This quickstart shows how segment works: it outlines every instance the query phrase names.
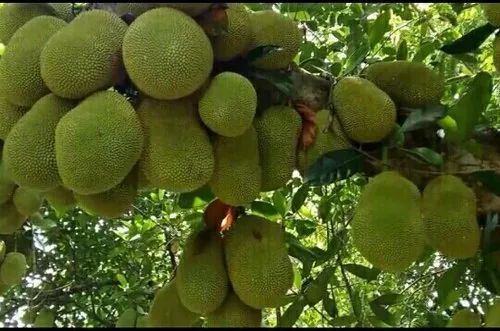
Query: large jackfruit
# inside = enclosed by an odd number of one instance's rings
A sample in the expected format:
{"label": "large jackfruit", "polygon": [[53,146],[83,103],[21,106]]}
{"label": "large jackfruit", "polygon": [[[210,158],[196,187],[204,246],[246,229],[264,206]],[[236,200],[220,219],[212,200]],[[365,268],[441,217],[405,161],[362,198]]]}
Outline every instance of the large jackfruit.
{"label": "large jackfruit", "polygon": [[51,93],[45,85],[40,73],[40,55],[44,46],[51,37],[58,31],[68,24],[66,22],[58,18],[50,16],[38,16],[29,21],[16,31],[10,40],[9,44],[2,58],[5,72],[4,77],[9,83],[3,87],[3,92],[7,100],[11,103],[19,106],[30,107],[38,100],[45,95]]}
{"label": "large jackfruit", "polygon": [[4,98],[0,96],[0,139],[5,140],[8,134],[17,121],[30,109],[28,108],[14,105],[9,102]]}
{"label": "large jackfruit", "polygon": [[92,195],[87,195],[73,194],[79,206],[88,213],[94,215],[107,218],[115,218],[121,216],[130,210],[137,194],[137,172],[135,167],[128,176],[119,185],[107,191]]}
{"label": "large jackfruit", "polygon": [[0,234],[11,234],[20,229],[26,220],[26,216],[24,216],[18,212],[12,200],[0,205]]}
{"label": "large jackfruit", "polygon": [[497,299],[494,303],[494,304],[488,307],[485,313],[485,326],[488,327],[500,327],[500,299]]}
{"label": "large jackfruit", "polygon": [[253,124],[245,133],[237,137],[226,137],[220,136],[216,137],[214,142],[215,160],[215,166],[213,175],[209,182],[209,185],[213,193],[222,201],[227,204],[234,206],[239,206],[248,204],[258,197],[261,189],[261,179],[262,177],[259,158],[258,137]]}
{"label": "large jackfruit", "polygon": [[244,304],[259,309],[266,307],[277,307],[292,285],[293,281],[293,268],[288,253],[283,230],[280,225],[257,216],[249,215],[238,218],[224,236],[224,247],[228,274],[234,291]]}
{"label": "large jackfruit", "polygon": [[206,316],[207,327],[260,327],[262,320],[262,310],[253,308],[243,303],[233,291],[230,291],[222,305],[215,311]]}
{"label": "large jackfruit", "polygon": [[396,121],[396,108],[394,103],[388,95],[371,82],[365,79],[357,77],[347,77],[340,80],[333,90],[333,103],[338,117],[346,134],[352,139],[360,143],[371,143],[380,141],[389,135],[395,127]]}
{"label": "large jackfruit", "polygon": [[404,61],[392,61],[390,62],[380,62],[369,65],[365,72],[366,78],[371,81],[381,89],[388,94],[398,107],[420,108],[429,105],[438,104],[444,93],[444,80],[434,71],[423,63]]}
{"label": "large jackfruit", "polygon": [[73,3],[49,3],[49,5],[53,8],[55,12],[55,16],[67,22],[70,22],[75,16],[73,13]]}
{"label": "large jackfruit", "polygon": [[252,63],[255,67],[263,69],[279,69],[286,68],[292,61],[297,54],[302,43],[303,35],[295,21],[288,17],[270,10],[252,12],[250,15],[250,23],[252,31],[252,40],[249,47],[250,50],[262,46],[279,46],[282,50],[276,50],[267,54]]}
{"label": "large jackfruit", "polygon": [[394,171],[386,171],[375,176],[363,189],[354,213],[354,217],[351,225],[352,229],[353,244],[364,257],[375,267],[388,272],[402,272],[420,257],[425,247],[424,232],[424,227],[421,215],[421,197],[418,188],[411,182]]}
{"label": "large jackfruit", "polygon": [[25,216],[29,216],[35,213],[39,210],[41,206],[43,201],[39,192],[28,189],[24,187],[18,187],[14,193],[13,198],[13,202],[15,206],[19,213]]}
{"label": "large jackfruit", "polygon": [[51,190],[43,193],[43,196],[52,207],[56,210],[59,215],[63,215],[67,211],[75,207],[77,203],[74,196],[73,191],[69,190],[62,186],[59,186]]}
{"label": "large jackfruit", "polygon": [[226,10],[227,18],[227,33],[216,36],[212,38],[212,42],[215,59],[219,61],[228,61],[244,53],[249,47],[252,36],[252,31],[250,23],[250,13],[242,3],[229,3]]}
{"label": "large jackfruit", "polygon": [[138,160],[142,152],[144,143],[144,136],[140,121],[134,109],[125,97],[114,91],[101,91],[89,96],[60,120],[55,131],[55,145],[57,165],[64,186],[79,194],[95,194],[107,191],[121,183],[130,172]]}
{"label": "large jackfruit", "polygon": [[193,233],[188,239],[177,270],[176,280],[178,294],[181,301],[184,306],[191,311],[200,314],[205,314],[216,310],[223,302],[227,294],[229,286],[229,281],[226,273],[222,240],[219,234],[210,230],[206,230]]}
{"label": "large jackfruit", "polygon": [[494,65],[496,69],[497,72],[500,73],[500,36],[498,36],[494,39],[493,46],[493,55]]}
{"label": "large jackfruit", "polygon": [[496,27],[500,27],[500,3],[482,3],[481,6],[484,14],[488,22],[492,25]]}
{"label": "large jackfruit", "polygon": [[199,113],[201,118],[205,125],[214,132],[222,136],[233,137],[241,135],[251,127],[256,111],[257,103],[257,94],[252,84],[248,79],[241,75],[233,72],[222,72],[213,78],[208,88],[199,101]]}
{"label": "large jackfruit", "polygon": [[189,95],[196,91],[207,79],[212,69],[213,63],[213,51],[209,39],[199,25],[190,17],[175,9],[163,7],[150,10],[138,17],[130,26],[123,41],[123,59],[128,75],[137,88],[147,95],[160,100],[168,100],[181,98]]}
{"label": "large jackfruit", "polygon": [[43,15],[54,15],[54,9],[45,3],[8,3],[0,7],[0,42],[7,46],[13,34],[23,25],[35,17]]}
{"label": "large jackfruit", "polygon": [[477,210],[476,205],[476,198],[474,192],[462,182],[460,178],[450,175],[442,175],[431,180],[426,186],[423,192],[423,197],[422,212],[424,217],[425,231],[427,242],[430,246],[449,258],[465,259],[474,256],[479,249],[480,239],[480,230],[477,221],[476,214]]}
{"label": "large jackfruit", "polygon": [[43,308],[43,309],[39,311],[37,315],[33,324],[34,327],[38,327],[42,328],[43,327],[50,328],[54,327],[54,324],[55,316],[53,312],[45,308]]}
{"label": "large jackfruit", "polygon": [[176,192],[189,192],[201,187],[208,182],[213,172],[214,164],[214,156],[209,137],[198,116],[195,102],[190,97],[171,101],[161,101],[145,98],[138,107],[138,114],[145,132],[145,147],[140,162],[139,167],[153,187],[160,188]]}
{"label": "large jackfruit", "polygon": [[192,312],[183,306],[179,298],[177,291],[176,279],[174,279],[156,292],[148,314],[148,326],[153,327],[189,327],[199,320],[199,315]]}
{"label": "large jackfruit", "polygon": [[81,13],[65,27],[52,36],[46,44],[40,56],[42,78],[48,88],[55,94],[61,97],[71,99],[78,99],[88,96],[94,92],[108,88],[118,81],[123,74],[123,65],[121,57],[122,42],[128,25],[115,14],[104,10],[92,10]]}
{"label": "large jackfruit", "polygon": [[296,164],[296,152],[298,140],[301,131],[302,121],[300,115],[292,108],[285,106],[273,106],[263,111],[262,115],[256,118],[254,125],[258,135],[260,164],[262,171],[262,180],[261,191],[271,191],[283,187],[291,177]]}
{"label": "large jackfruit", "polygon": [[[55,133],[56,127],[61,118],[70,110],[74,107],[75,103],[71,101],[59,98],[53,94],[49,94],[38,101],[33,106],[14,126],[9,133],[5,141],[3,157],[5,167],[7,172],[15,183],[21,186],[42,191],[49,190],[58,186],[61,181],[56,163],[55,140]],[[71,151],[73,157],[76,150]]]}
{"label": "large jackfruit", "polygon": [[481,323],[481,321],[480,317],[477,313],[470,311],[467,309],[461,309],[456,312],[452,317],[450,321],[448,322],[447,327],[466,327],[479,328]]}
{"label": "large jackfruit", "polygon": [[4,284],[12,286],[15,285],[20,284],[22,280],[26,273],[27,267],[26,257],[22,254],[17,252],[11,252],[6,254],[5,258],[0,267],[0,281]]}
{"label": "large jackfruit", "polygon": [[120,314],[119,318],[118,318],[115,326],[118,327],[135,327],[136,324],[137,314],[136,310],[133,308],[128,308]]}

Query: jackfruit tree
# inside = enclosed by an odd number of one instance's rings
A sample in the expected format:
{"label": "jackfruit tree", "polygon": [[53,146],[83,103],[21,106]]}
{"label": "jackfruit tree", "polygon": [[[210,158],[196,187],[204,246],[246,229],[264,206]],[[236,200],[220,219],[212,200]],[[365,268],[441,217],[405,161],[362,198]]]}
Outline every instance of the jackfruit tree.
{"label": "jackfruit tree", "polygon": [[479,327],[499,326],[500,268],[500,3],[0,3],[0,297],[0,327]]}

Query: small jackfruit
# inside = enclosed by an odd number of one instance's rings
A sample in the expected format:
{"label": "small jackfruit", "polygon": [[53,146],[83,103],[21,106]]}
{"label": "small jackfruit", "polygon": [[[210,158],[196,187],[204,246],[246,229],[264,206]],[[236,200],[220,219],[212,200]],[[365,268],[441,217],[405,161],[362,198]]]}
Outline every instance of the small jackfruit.
{"label": "small jackfruit", "polygon": [[214,132],[222,136],[233,137],[241,135],[249,128],[252,123],[256,111],[257,103],[257,94],[251,82],[246,78],[238,73],[230,72],[222,72],[213,78],[208,88],[199,101],[199,113],[201,118],[205,125]]}
{"label": "small jackfruit", "polygon": [[365,72],[366,78],[371,81],[387,94],[388,94],[398,107],[403,107],[418,108],[439,103],[444,93],[444,80],[433,70],[422,63],[406,61],[392,61],[390,62],[380,62],[369,65]]}
{"label": "small jackfruit", "polygon": [[253,308],[243,303],[232,290],[227,296],[223,304],[215,311],[206,316],[207,327],[260,327],[262,320],[262,310]]}
{"label": "small jackfruit", "polygon": [[183,99],[168,101],[160,101],[148,98],[143,99],[137,111],[145,133],[145,147],[140,161],[139,168],[153,187],[160,188],[176,192],[188,192],[198,189],[207,183],[212,175],[214,166],[214,155],[208,134],[199,119],[195,101],[188,97]]}
{"label": "small jackfruit", "polygon": [[442,175],[431,180],[426,186],[423,192],[422,212],[424,217],[425,231],[427,242],[430,246],[449,258],[465,259],[474,256],[479,249],[480,239],[480,230],[477,222],[476,209],[476,198],[474,193],[460,178],[450,175]]}
{"label": "small jackfruit", "polygon": [[0,206],[0,234],[11,234],[20,229],[26,220],[26,216],[25,216],[18,212],[15,206],[12,201],[8,201]]}
{"label": "small jackfruit", "polygon": [[184,249],[176,274],[177,281],[176,282],[178,295],[183,305],[192,312],[199,314],[205,314],[216,310],[223,302],[227,294],[229,286],[229,281],[226,273],[222,240],[219,233],[209,230],[195,232],[189,237]]}
{"label": "small jackfruit", "polygon": [[500,327],[500,299],[497,299],[494,303],[494,304],[488,307],[485,313],[485,326],[488,327]]}
{"label": "small jackfruit", "polygon": [[70,22],[75,16],[73,13],[73,3],[49,3],[49,5],[53,8],[55,12],[55,16],[67,22]]}
{"label": "small jackfruit", "polygon": [[104,10],[92,10],[83,12],[76,17],[67,25],[51,37],[43,49],[40,57],[41,69],[41,75],[47,87],[55,94],[61,97],[71,99],[79,99],[87,96],[97,91],[111,87],[121,77],[123,70],[123,65],[121,57],[122,41],[128,26],[122,19],[115,14]]}
{"label": "small jackfruit", "polygon": [[43,15],[54,15],[54,9],[45,3],[8,3],[0,7],[0,42],[7,46],[13,34],[23,25],[35,17]]}
{"label": "small jackfruit", "polygon": [[25,216],[29,216],[35,213],[39,210],[41,206],[43,201],[41,197],[39,192],[28,189],[24,187],[18,187],[14,193],[13,198],[13,202],[15,206],[19,213]]}
{"label": "small jackfruit", "polygon": [[38,100],[45,95],[50,93],[43,80],[40,73],[40,55],[47,41],[58,31],[68,24],[59,18],[44,15],[36,17],[31,20],[18,29],[12,37],[6,50],[2,58],[4,62],[4,77],[9,83],[3,87],[3,92],[7,100],[11,103],[19,106],[30,107]]}
{"label": "small jackfruit", "polygon": [[265,10],[250,13],[250,24],[252,32],[252,39],[249,48],[251,50],[261,46],[277,46],[281,48],[273,51],[254,61],[253,65],[258,68],[265,69],[282,69],[287,67],[292,61],[297,54],[302,43],[303,35],[295,21],[288,17],[270,10]]}
{"label": "small jackfruit", "polygon": [[77,203],[74,196],[73,191],[69,190],[62,186],[59,186],[54,189],[43,193],[43,196],[52,207],[56,210],[58,214],[62,215],[67,211],[75,207]]}
{"label": "small jackfruit", "polygon": [[199,320],[199,315],[192,312],[183,306],[178,296],[177,290],[176,279],[174,279],[161,288],[155,295],[148,314],[148,325],[151,327],[189,327]]}
{"label": "small jackfruit", "polygon": [[452,317],[452,319],[448,322],[447,327],[466,327],[479,328],[481,323],[481,321],[480,317],[477,313],[470,311],[467,309],[461,309],[456,312]]}
{"label": "small jackfruit", "polygon": [[393,130],[396,123],[396,108],[394,103],[388,95],[368,80],[358,77],[345,77],[338,82],[333,91],[333,103],[338,117],[346,134],[352,139],[360,143],[371,143],[380,141],[389,135]]}
{"label": "small jackfruit", "polygon": [[239,206],[248,204],[258,197],[261,189],[261,171],[259,157],[258,139],[256,131],[253,125],[241,136],[233,137],[229,137],[217,136],[214,141],[215,165],[213,175],[209,182],[209,185],[213,193],[222,201],[227,204],[234,206]]}
{"label": "small jackfruit", "polygon": [[[75,103],[71,101],[60,98],[52,94],[49,94],[40,99],[14,126],[9,133],[5,141],[3,158],[5,167],[7,172],[15,183],[21,186],[42,191],[49,190],[58,186],[61,181],[56,163],[55,142],[55,137],[54,133],[57,125],[62,117],[70,110],[74,107]],[[72,149],[72,157],[76,150]]]}
{"label": "small jackfruit", "polygon": [[479,5],[481,5],[483,12],[488,22],[492,25],[496,27],[500,27],[500,4],[498,3],[482,3]]}
{"label": "small jackfruit", "polygon": [[33,324],[34,327],[43,327],[50,328],[54,327],[54,323],[55,317],[53,312],[45,308],[43,308],[43,309],[39,311],[35,320]]}
{"label": "small jackfruit", "polygon": [[419,190],[413,183],[394,171],[386,171],[375,176],[363,189],[354,213],[352,224],[352,232],[353,244],[364,257],[375,267],[388,272],[402,272],[420,257],[425,247],[424,234],[424,227],[421,215],[421,198]]}
{"label": "small jackfruit", "polygon": [[116,323],[116,327],[135,327],[136,325],[137,313],[135,309],[133,308],[128,308],[120,315]]}
{"label": "small jackfruit", "polygon": [[227,20],[227,33],[216,36],[212,38],[212,42],[215,59],[219,61],[228,61],[244,53],[249,47],[252,36],[252,31],[250,23],[250,13],[242,3],[229,3],[226,10]]}
{"label": "small jackfruit", "polygon": [[124,96],[114,91],[101,91],[93,94],[80,103],[60,120],[55,131],[55,146],[57,165],[64,186],[79,194],[95,194],[107,191],[121,183],[130,172],[138,160],[142,152],[144,143],[144,136],[140,121],[134,109]]}
{"label": "small jackfruit", "polygon": [[5,140],[8,134],[17,121],[30,109],[28,108],[14,105],[9,102],[4,98],[0,96],[0,139]]}
{"label": "small jackfruit", "polygon": [[213,51],[209,39],[201,27],[197,24],[195,20],[178,10],[164,7],[150,10],[139,16],[129,27],[123,41],[123,58],[126,70],[130,78],[140,91],[156,99],[163,100],[177,99],[188,96],[197,90],[205,81],[212,70],[213,62]]}
{"label": "small jackfruit", "polygon": [[267,307],[277,307],[292,285],[294,276],[292,264],[289,257],[283,230],[280,225],[257,216],[249,215],[239,217],[225,235],[224,240],[224,248],[228,275],[234,291],[243,303],[256,309],[261,309]]}
{"label": "small jackfruit", "polygon": [[260,164],[262,171],[262,180],[261,191],[271,191],[283,187],[291,177],[296,164],[296,154],[298,139],[301,132],[302,122],[300,115],[292,108],[285,106],[273,106],[263,111],[262,115],[256,118],[254,125],[258,135]]}
{"label": "small jackfruit", "polygon": [[0,281],[4,284],[12,286],[20,284],[22,280],[26,273],[27,267],[26,257],[22,254],[17,252],[9,252],[5,257],[0,267]]}

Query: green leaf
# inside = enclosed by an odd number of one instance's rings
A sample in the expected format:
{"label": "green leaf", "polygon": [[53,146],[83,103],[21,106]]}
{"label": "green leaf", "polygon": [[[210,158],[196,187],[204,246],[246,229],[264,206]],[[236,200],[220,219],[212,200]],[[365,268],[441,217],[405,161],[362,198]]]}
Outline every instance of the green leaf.
{"label": "green leaf", "polygon": [[283,50],[284,49],[277,45],[262,45],[264,46],[259,46],[249,51],[245,58],[247,62],[252,63],[261,58],[265,57],[265,56],[274,52],[278,52]]}
{"label": "green leaf", "polygon": [[346,149],[325,153],[309,167],[305,172],[304,182],[312,186],[319,186],[328,184],[348,178],[355,174],[363,171],[364,162],[366,157],[361,153],[353,149]]}
{"label": "green leaf", "polygon": [[335,298],[333,298],[325,297],[323,300],[323,309],[327,312],[330,317],[335,318],[337,315],[338,317],[338,309],[336,303]]}
{"label": "green leaf", "polygon": [[383,38],[385,33],[390,30],[390,25],[389,23],[391,15],[389,10],[385,10],[378,16],[373,24],[370,29],[369,34],[369,43],[372,50]]}
{"label": "green leaf", "polygon": [[498,196],[500,196],[500,172],[496,172],[492,170],[485,170],[481,171],[478,171],[471,174],[478,180],[491,192]]}
{"label": "green leaf", "polygon": [[293,197],[292,202],[292,212],[295,213],[301,208],[305,201],[308,195],[309,191],[309,186],[307,185],[302,185],[296,192]]}
{"label": "green leaf", "polygon": [[370,307],[375,316],[385,323],[391,326],[395,326],[397,322],[395,316],[392,314],[385,308],[373,302],[370,302]]}
{"label": "green leaf", "polygon": [[281,317],[279,325],[281,327],[292,327],[296,322],[302,313],[303,310],[306,304],[306,300],[300,297],[298,300],[292,303]]}
{"label": "green leaf", "polygon": [[317,224],[311,221],[302,219],[294,219],[293,222],[294,225],[296,230],[299,235],[299,237],[303,237],[308,236],[314,233],[317,227]]}
{"label": "green leaf", "polygon": [[406,60],[408,57],[408,48],[406,40],[402,40],[399,45],[397,52],[396,59],[399,60]]}
{"label": "green leaf", "polygon": [[434,151],[426,147],[416,147],[418,148],[409,149],[400,149],[411,155],[417,156],[418,157],[430,164],[436,166],[441,166],[444,162],[444,161],[441,155]]}
{"label": "green leaf", "polygon": [[328,283],[334,272],[335,268],[333,267],[326,267],[317,277],[317,278],[310,282],[304,292],[304,295],[309,305],[313,306],[324,298],[328,296],[327,289]]}
{"label": "green leaf", "polygon": [[283,218],[286,215],[288,207],[287,208],[287,203],[286,199],[283,194],[279,191],[275,191],[273,194],[272,199],[274,207],[280,214]]}
{"label": "green leaf", "polygon": [[333,319],[330,323],[331,326],[349,326],[357,322],[357,318],[353,315],[348,315],[346,316],[340,316]]}
{"label": "green leaf", "polygon": [[353,312],[359,323],[362,319],[362,313],[363,307],[361,299],[361,295],[357,289],[353,289],[352,292],[352,298],[351,296],[352,302],[351,301]]}
{"label": "green leaf", "polygon": [[344,267],[344,269],[356,276],[364,279],[368,281],[372,281],[377,279],[377,277],[380,273],[380,270],[373,268],[371,269],[361,265],[357,264],[346,264],[342,266]]}
{"label": "green leaf", "polygon": [[254,78],[265,81],[273,86],[286,96],[290,96],[292,89],[293,85],[289,74],[279,71],[261,71],[255,70],[250,73]]}
{"label": "green leaf", "polygon": [[430,54],[436,50],[436,46],[435,46],[434,42],[427,42],[422,44],[414,56],[412,60],[412,62],[421,62],[427,58]]}
{"label": "green leaf", "polygon": [[463,263],[457,263],[457,264],[445,272],[441,277],[437,279],[436,283],[436,287],[438,295],[437,301],[441,305],[446,302],[448,298],[451,294],[453,289],[457,286],[466,269],[466,265]]}
{"label": "green leaf", "polygon": [[120,273],[116,275],[116,279],[119,281],[121,286],[123,287],[127,287],[128,283],[127,279],[126,278],[123,274]]}
{"label": "green leaf", "polygon": [[442,51],[448,54],[455,54],[471,52],[479,48],[482,44],[497,28],[492,25],[488,23],[475,29],[474,29],[453,42],[445,45],[441,47]]}
{"label": "green leaf", "polygon": [[[445,116],[447,109],[445,106],[438,104],[436,105],[432,105],[419,109],[413,109],[408,116],[402,126],[402,130],[405,132],[408,132],[425,128],[432,126],[437,120]],[[407,109],[406,107],[402,109]]]}
{"label": "green leaf", "polygon": [[268,203],[269,202],[254,200],[251,204],[251,208],[252,212],[261,216],[272,220],[279,219],[280,215],[272,204]]}
{"label": "green leaf", "polygon": [[216,197],[214,195],[211,191],[207,184],[201,188],[192,192],[187,193],[183,193],[179,195],[178,206],[183,209],[195,209],[203,207]]}
{"label": "green leaf", "polygon": [[342,73],[344,76],[348,75],[360,64],[361,64],[366,57],[370,51],[369,43],[365,41],[365,42],[360,45],[352,50],[348,56],[344,65],[344,69]]}
{"label": "green leaf", "polygon": [[390,294],[385,294],[380,296],[372,301],[375,305],[391,305],[399,303],[403,300],[403,296],[401,294],[395,293],[388,293]]}

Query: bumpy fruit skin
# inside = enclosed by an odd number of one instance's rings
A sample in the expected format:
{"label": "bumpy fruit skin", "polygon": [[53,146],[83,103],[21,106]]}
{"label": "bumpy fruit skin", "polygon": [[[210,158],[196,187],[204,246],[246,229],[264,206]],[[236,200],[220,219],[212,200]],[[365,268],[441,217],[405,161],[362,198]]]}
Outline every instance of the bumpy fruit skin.
{"label": "bumpy fruit skin", "polygon": [[252,36],[252,31],[250,23],[250,13],[243,4],[234,3],[236,4],[229,3],[226,11],[228,24],[227,29],[227,34],[223,34],[212,38],[212,43],[215,59],[219,61],[228,61],[244,53],[248,48],[250,44]]}
{"label": "bumpy fruit skin", "polygon": [[254,61],[253,65],[258,68],[271,70],[272,69],[282,69],[287,67],[292,61],[297,54],[301,45],[303,38],[302,33],[298,27],[297,23],[288,17],[270,10],[252,12],[250,15],[250,23],[252,31],[252,39],[249,48],[251,50],[261,46],[268,46],[272,45],[281,47],[283,50],[276,50]]}
{"label": "bumpy fruit skin", "polygon": [[174,8],[183,12],[190,16],[194,17],[199,15],[205,11],[210,7],[211,3],[155,3],[154,5],[158,7],[169,7]]}
{"label": "bumpy fruit skin", "polygon": [[257,94],[252,84],[248,79],[241,75],[233,72],[222,72],[213,78],[208,88],[199,101],[199,113],[202,120],[207,127],[214,132],[222,136],[233,137],[241,135],[250,127],[256,112],[257,102]]}
{"label": "bumpy fruit skin", "polygon": [[357,77],[347,77],[340,80],[333,90],[333,104],[341,124],[348,136],[352,139],[360,143],[371,143],[380,141],[390,134],[394,128],[396,120],[396,108],[394,103],[388,95],[371,82],[365,79]]}
{"label": "bumpy fruit skin", "polygon": [[494,64],[497,72],[500,73],[500,36],[498,36],[494,39],[493,46],[493,54]]}
{"label": "bumpy fruit skin", "polygon": [[8,201],[0,206],[0,234],[11,234],[18,230],[23,225],[26,220],[26,217],[19,213],[16,208],[12,201]]}
{"label": "bumpy fruit skin", "polygon": [[285,106],[274,106],[264,110],[262,115],[255,119],[255,128],[257,132],[259,143],[259,151],[260,163],[262,171],[262,180],[261,191],[271,191],[283,187],[291,177],[296,164],[296,152],[298,140],[301,131],[302,121],[300,115],[292,108]]}
{"label": "bumpy fruit skin", "polygon": [[55,16],[67,22],[70,22],[74,17],[73,12],[73,8],[72,10],[73,4],[71,3],[49,3],[49,5],[53,8],[55,12]]}
{"label": "bumpy fruit skin", "polygon": [[5,258],[0,267],[0,281],[4,284],[11,286],[15,285],[20,284],[22,280],[25,275],[27,267],[26,259],[24,255],[20,253],[16,252],[11,252],[6,254]]}
{"label": "bumpy fruit skin", "polygon": [[213,51],[209,39],[199,25],[190,17],[175,9],[165,7],[150,10],[138,17],[130,26],[123,41],[123,59],[128,75],[140,91],[156,99],[163,100],[178,99],[189,95],[196,91],[207,79],[212,69],[213,63]]}
{"label": "bumpy fruit skin", "polygon": [[8,134],[17,121],[30,109],[28,108],[14,105],[9,102],[4,98],[0,96],[0,139],[5,140]]}
{"label": "bumpy fruit skin", "polygon": [[255,309],[244,304],[232,290],[227,296],[223,304],[215,311],[206,316],[207,327],[260,327],[262,320],[262,311],[259,309]]}
{"label": "bumpy fruit skin", "polygon": [[450,321],[448,322],[447,327],[466,327],[479,328],[481,323],[481,321],[480,317],[477,313],[470,311],[466,309],[461,309],[455,313]]}
{"label": "bumpy fruit skin", "polygon": [[484,15],[489,23],[494,26],[496,27],[500,27],[500,4],[498,3],[483,3],[479,5],[481,5]]}
{"label": "bumpy fruit skin", "polygon": [[43,309],[39,311],[35,320],[33,324],[34,327],[45,327],[50,328],[54,326],[54,321],[55,317],[53,312],[47,309],[43,308]]}
{"label": "bumpy fruit skin", "polygon": [[182,305],[177,292],[176,278],[175,278],[159,290],[155,295],[148,314],[148,326],[153,327],[187,327],[192,326],[199,318],[200,316],[190,311]]}
{"label": "bumpy fruit skin", "polygon": [[130,172],[138,160],[142,152],[144,143],[144,136],[140,121],[134,109],[125,97],[114,91],[102,91],[89,96],[60,120],[55,131],[56,158],[58,167],[64,186],[80,194],[95,194],[107,191],[121,183]]}
{"label": "bumpy fruit skin", "polygon": [[41,206],[43,202],[39,192],[28,189],[24,187],[18,187],[14,193],[13,198],[13,202],[15,206],[19,213],[25,216],[29,216],[37,212]]}
{"label": "bumpy fruit skin", "polygon": [[427,242],[430,246],[449,258],[464,259],[469,258],[475,255],[479,248],[480,240],[480,230],[477,223],[476,212],[476,198],[474,192],[462,182],[460,178],[450,175],[442,175],[431,180],[426,186],[423,192],[423,197],[422,212],[424,217],[425,231]]}
{"label": "bumpy fruit skin", "polygon": [[23,25],[35,17],[43,15],[53,15],[54,11],[51,7],[44,3],[9,3],[0,8],[0,42],[7,46],[13,34]]}
{"label": "bumpy fruit skin", "polygon": [[65,27],[52,36],[46,44],[40,56],[41,68],[41,75],[47,87],[55,94],[61,97],[71,99],[81,99],[97,91],[109,88],[117,81],[122,74],[123,68],[121,57],[122,42],[128,26],[119,16],[104,10],[92,10],[81,13]]}
{"label": "bumpy fruit skin", "polygon": [[136,310],[132,308],[128,308],[120,315],[116,323],[116,327],[135,327],[136,323],[137,314]]}
{"label": "bumpy fruit skin", "polygon": [[49,94],[40,99],[14,126],[9,133],[5,141],[3,156],[5,168],[7,172],[15,183],[24,187],[44,191],[57,187],[61,182],[56,162],[55,141],[55,135],[56,127],[62,117],[68,113],[75,105],[73,101],[62,99],[53,94]]}
{"label": "bumpy fruit skin", "polygon": [[387,171],[377,175],[364,187],[354,213],[354,217],[351,225],[352,229],[353,244],[364,257],[375,267],[388,272],[401,272],[405,270],[419,258],[425,247],[424,230],[421,214],[421,197],[418,188],[411,182],[394,171]]}
{"label": "bumpy fruit skin", "polygon": [[29,21],[16,31],[10,40],[9,44],[2,58],[5,74],[4,78],[8,83],[3,86],[3,92],[7,100],[11,103],[19,106],[30,107],[39,99],[50,92],[43,80],[40,73],[40,55],[44,46],[47,42],[54,34],[67,25],[66,22],[58,18],[50,16],[38,16]]}
{"label": "bumpy fruit skin", "polygon": [[226,263],[229,276],[234,291],[243,303],[256,309],[261,309],[267,307],[277,307],[292,285],[293,281],[293,269],[285,241],[284,232],[278,224],[256,216],[249,215],[238,218],[225,235],[224,244]]}
{"label": "bumpy fruit skin", "polygon": [[258,139],[256,131],[253,125],[242,135],[237,137],[227,137],[219,136],[215,138],[214,143],[215,165],[213,175],[209,182],[209,185],[213,193],[222,201],[227,204],[234,206],[242,206],[250,203],[259,196],[261,185],[261,171],[259,157]]}
{"label": "bumpy fruit skin", "polygon": [[198,314],[205,314],[216,310],[223,302],[227,294],[229,286],[229,282],[225,268],[224,255],[222,240],[217,232],[210,231],[200,231],[191,235],[187,242],[177,270],[176,280],[178,294],[181,301],[184,306],[191,311]]}
{"label": "bumpy fruit skin", "polygon": [[52,207],[56,210],[59,215],[62,215],[68,210],[75,207],[77,203],[75,199],[74,195],[72,191],[67,189],[62,186],[59,186],[49,191],[44,192],[43,196]]}
{"label": "bumpy fruit skin", "polygon": [[422,63],[406,61],[393,61],[389,62],[380,62],[372,64],[365,71],[366,78],[371,81],[381,89],[388,94],[398,107],[420,108],[428,105],[439,104],[440,100],[444,93],[444,80],[433,70]]}
{"label": "bumpy fruit skin", "polygon": [[207,183],[212,175],[214,166],[214,156],[209,137],[198,116],[195,102],[190,97],[171,101],[162,101],[146,98],[140,104],[137,112],[145,132],[145,147],[138,167],[143,173],[151,186],[177,192],[188,192],[198,189]]}
{"label": "bumpy fruit skin", "polygon": [[494,303],[494,304],[488,307],[485,314],[485,326],[488,327],[500,327],[500,299],[497,299]]}

